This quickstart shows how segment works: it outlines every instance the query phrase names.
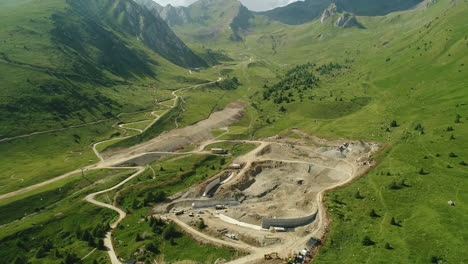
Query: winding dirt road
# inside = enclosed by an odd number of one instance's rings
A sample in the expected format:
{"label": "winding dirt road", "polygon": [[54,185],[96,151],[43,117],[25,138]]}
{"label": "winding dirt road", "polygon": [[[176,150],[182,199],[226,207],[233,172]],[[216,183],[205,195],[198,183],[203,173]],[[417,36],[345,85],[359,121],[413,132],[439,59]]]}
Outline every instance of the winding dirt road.
{"label": "winding dirt road", "polygon": [[117,212],[119,215],[118,219],[114,222],[109,225],[112,230],[107,232],[104,239],[104,245],[107,247],[110,259],[112,264],[120,264],[122,263],[117,256],[115,249],[113,244],[112,235],[113,230],[117,227],[120,222],[124,220],[127,214],[122,210],[118,207],[94,200],[96,196],[116,189],[122,186],[126,183],[133,179],[145,171],[145,167],[122,167],[116,168],[110,167],[106,169],[133,169],[137,168],[139,170],[118,184],[108,189],[93,193],[86,196],[84,200],[98,206],[110,209]]}
{"label": "winding dirt road", "polygon": [[[95,205],[113,210],[119,214],[118,219],[110,225],[111,229],[115,229],[122,220],[126,217],[126,213],[116,206],[97,201],[94,197],[116,189],[133,179],[145,171],[146,167],[114,167],[126,160],[125,159],[119,160],[109,163],[104,158],[97,149],[98,145],[108,142],[127,138],[129,137],[119,137],[95,143],[92,147],[93,151],[100,161],[99,163],[74,170],[52,179],[5,194],[0,195],[0,200],[16,196],[42,187],[47,185],[67,178],[84,170],[109,169],[137,169],[137,171],[123,181],[112,187],[104,190],[87,195],[84,199],[85,200]],[[184,101],[182,97],[176,93],[185,90],[192,89],[216,83],[224,79],[220,77],[217,81],[192,86],[179,89],[172,92],[174,104],[167,109],[162,115],[157,115],[154,110],[151,114],[156,118],[143,130],[135,129],[124,127],[126,125],[143,122],[142,121],[119,125],[118,127],[123,130],[128,129],[136,130],[141,133],[145,132],[150,127],[155,124],[158,120],[172,109],[177,106],[177,101],[180,99]],[[112,230],[105,235],[104,244],[108,249],[109,256],[112,264],[119,264],[123,263],[119,259],[115,251],[112,240]],[[65,128],[32,133],[11,138],[5,138],[0,140],[0,142],[14,139],[60,131],[72,128],[82,127],[88,125],[95,124],[113,119],[100,120],[90,123],[80,125],[72,126]],[[128,156],[127,160],[131,158]],[[123,115],[122,113],[117,116]]]}

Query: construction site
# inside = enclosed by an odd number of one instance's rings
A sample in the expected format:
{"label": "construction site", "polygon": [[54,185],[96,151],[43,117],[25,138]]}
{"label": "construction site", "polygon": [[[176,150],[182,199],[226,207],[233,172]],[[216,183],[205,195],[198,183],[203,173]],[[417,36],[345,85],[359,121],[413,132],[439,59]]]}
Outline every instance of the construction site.
{"label": "construction site", "polygon": [[254,150],[234,160],[233,164],[210,179],[185,191],[170,197],[170,202],[153,207],[153,216],[176,223],[183,231],[201,243],[209,243],[218,246],[232,248],[246,253],[246,256],[229,263],[307,263],[316,247],[320,245],[328,227],[328,223],[323,202],[324,192],[350,183],[375,164],[373,156],[380,147],[378,143],[340,140],[332,141],[303,134],[301,140],[278,136],[257,141],[236,141],[240,143],[252,143],[257,146]]}

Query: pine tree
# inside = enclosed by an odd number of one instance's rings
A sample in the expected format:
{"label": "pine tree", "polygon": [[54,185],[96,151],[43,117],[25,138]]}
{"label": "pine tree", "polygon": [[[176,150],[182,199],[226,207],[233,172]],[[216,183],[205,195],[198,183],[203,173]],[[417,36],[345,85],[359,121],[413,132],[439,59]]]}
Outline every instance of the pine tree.
{"label": "pine tree", "polygon": [[98,250],[106,250],[106,247],[105,247],[103,239],[99,239],[97,245]]}
{"label": "pine tree", "polygon": [[381,217],[374,211],[376,210],[372,209],[369,215],[374,218]]}
{"label": "pine tree", "polygon": [[355,198],[358,199],[363,199],[364,198],[360,193],[360,191],[357,191],[355,195]]}
{"label": "pine tree", "polygon": [[362,244],[366,246],[376,245],[375,244],[375,242],[371,240],[369,236],[365,236],[363,239]]}

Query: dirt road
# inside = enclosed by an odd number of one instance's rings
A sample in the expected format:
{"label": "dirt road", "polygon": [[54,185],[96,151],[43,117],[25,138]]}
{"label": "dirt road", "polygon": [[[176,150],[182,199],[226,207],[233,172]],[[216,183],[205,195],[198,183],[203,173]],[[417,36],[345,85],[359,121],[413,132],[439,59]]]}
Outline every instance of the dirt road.
{"label": "dirt road", "polygon": [[112,238],[112,232],[118,225],[126,216],[126,212],[115,206],[100,202],[94,199],[96,196],[116,189],[122,186],[129,181],[133,179],[145,171],[145,167],[138,167],[122,168],[106,168],[109,169],[133,169],[137,168],[139,170],[133,174],[129,177],[123,181],[112,187],[108,189],[93,193],[86,196],[84,200],[98,206],[110,209],[118,213],[119,215],[118,219],[114,222],[109,225],[112,230],[106,233],[104,241],[104,245],[108,248],[108,253],[112,264],[122,264],[117,255],[114,248]]}
{"label": "dirt road", "polygon": [[[23,188],[16,191],[0,195],[0,200],[8,198],[25,193],[64,179],[69,177],[82,171],[82,169],[76,169],[54,178],[40,183]],[[98,142],[93,145],[92,148],[97,157],[99,158],[100,162],[96,164],[84,167],[83,169],[87,170],[101,169],[105,168],[112,167],[126,160],[125,156],[120,159],[113,162],[105,162],[104,163],[105,159],[97,149],[96,147],[101,144],[112,141],[128,138],[129,137],[118,137],[120,138],[115,138]],[[44,131],[40,132],[36,132],[26,135],[16,137],[12,138],[7,138],[0,140],[0,142],[10,140],[17,138],[27,137],[35,135],[48,133],[65,130],[71,128],[75,128],[106,121],[111,119],[107,119],[105,120],[101,120],[86,124],[79,125],[61,129]],[[223,80],[220,78],[216,81],[212,82],[183,88],[176,90],[172,92],[174,99],[178,99],[180,97],[177,93],[184,90],[197,88],[217,82]],[[160,116],[153,114],[156,118],[152,122],[150,125],[154,124],[157,120],[163,116],[167,111]],[[123,115],[128,113],[122,113],[117,116]],[[173,106],[175,108],[175,101]],[[136,112],[138,113],[142,111]]]}

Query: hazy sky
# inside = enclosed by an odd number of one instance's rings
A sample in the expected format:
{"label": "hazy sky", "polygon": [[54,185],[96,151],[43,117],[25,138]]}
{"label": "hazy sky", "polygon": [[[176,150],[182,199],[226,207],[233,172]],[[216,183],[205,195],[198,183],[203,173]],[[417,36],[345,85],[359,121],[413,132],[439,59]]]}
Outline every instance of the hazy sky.
{"label": "hazy sky", "polygon": [[[258,11],[260,11],[272,9],[276,7],[283,6],[293,2],[300,1],[304,1],[302,0],[240,0],[245,6],[251,10]],[[165,5],[170,4],[174,6],[186,6],[191,4],[192,3],[198,1],[196,0],[153,0],[161,5]]]}

